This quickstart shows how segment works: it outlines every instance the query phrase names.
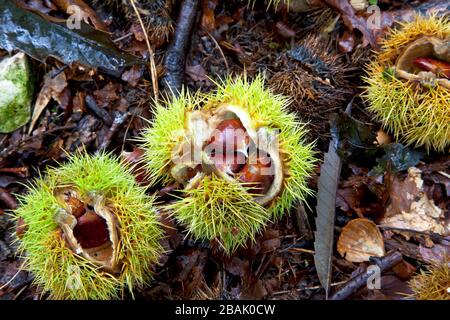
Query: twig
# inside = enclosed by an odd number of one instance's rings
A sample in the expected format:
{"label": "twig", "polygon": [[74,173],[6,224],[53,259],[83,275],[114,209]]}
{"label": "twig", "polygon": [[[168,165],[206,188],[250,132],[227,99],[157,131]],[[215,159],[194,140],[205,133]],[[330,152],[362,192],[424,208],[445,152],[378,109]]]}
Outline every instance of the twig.
{"label": "twig", "polygon": [[394,231],[412,233],[425,236],[430,237],[430,239],[436,242],[440,242],[447,237],[441,235],[437,233],[422,231],[404,228],[399,228],[387,226],[378,225],[379,228],[385,230],[390,231]]}
{"label": "twig", "polygon": [[166,74],[163,81],[163,85],[167,91],[177,95],[181,92],[185,69],[185,62],[190,41],[190,37],[197,13],[198,4],[198,0],[185,0],[182,5],[178,19],[177,24],[172,43],[167,52],[165,63]]}
{"label": "twig", "polygon": [[[272,292],[272,296],[280,295],[290,293],[294,291],[299,292],[309,290],[315,290],[323,288],[321,285],[316,285],[318,286],[306,287],[302,288],[298,288],[291,290],[278,291],[273,293]],[[339,281],[341,282],[332,283],[331,282],[330,287],[333,287],[341,285],[347,282],[348,281]]]}
{"label": "twig", "polygon": [[112,140],[112,139],[117,132],[125,122],[128,118],[130,114],[129,113],[126,113],[122,114],[117,114],[115,118],[103,141],[99,147],[99,150],[103,150],[107,148],[110,144]]}
{"label": "twig", "polygon": [[99,107],[95,101],[95,100],[91,95],[87,95],[85,99],[86,105],[88,108],[90,110],[101,120],[107,125],[110,126],[112,125],[113,121],[110,114],[105,110],[104,109]]}
{"label": "twig", "polygon": [[135,4],[135,0],[129,0],[136,14],[143,32],[147,47],[148,47],[150,57],[149,58],[150,71],[151,75],[154,97],[155,102],[158,101],[159,91],[158,84],[158,80],[156,67],[155,60],[155,55],[150,43],[146,29],[139,12]]}
{"label": "twig", "polygon": [[2,188],[0,188],[0,201],[4,203],[8,208],[13,210],[16,209],[17,209],[17,203],[15,199],[6,189]]}
{"label": "twig", "polygon": [[[316,251],[307,249],[301,248],[290,248],[286,249],[286,251],[291,252],[298,252],[312,254],[313,254],[314,256],[315,252]],[[285,251],[284,249],[283,251]]]}
{"label": "twig", "polygon": [[[373,275],[375,271],[371,272],[363,271],[351,279],[341,288],[333,295],[328,299],[333,300],[344,300],[349,297],[358,290],[366,284],[368,279]],[[392,251],[382,258],[378,258],[372,257],[371,260],[380,268],[380,272],[386,271],[394,266],[399,263],[402,259],[402,254],[396,251]]]}
{"label": "twig", "polygon": [[133,33],[131,32],[128,33],[120,37],[113,40],[112,41],[116,43],[117,42],[121,41],[133,35]]}
{"label": "twig", "polygon": [[230,70],[229,67],[228,62],[224,53],[216,39],[214,37],[211,33],[205,30],[208,35],[214,43],[216,47],[221,55],[223,59],[227,70],[227,74],[230,74]]}
{"label": "twig", "polygon": [[304,235],[305,239],[309,240],[313,239],[313,235],[311,227],[309,223],[308,218],[303,202],[300,201],[297,205],[294,212],[295,214],[295,218],[299,233],[300,234]]}

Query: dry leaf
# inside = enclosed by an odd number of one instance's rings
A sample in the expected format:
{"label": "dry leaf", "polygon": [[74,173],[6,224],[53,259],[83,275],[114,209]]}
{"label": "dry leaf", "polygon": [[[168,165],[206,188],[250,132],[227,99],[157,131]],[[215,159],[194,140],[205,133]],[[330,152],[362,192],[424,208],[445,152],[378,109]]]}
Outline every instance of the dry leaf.
{"label": "dry leaf", "polygon": [[192,80],[197,81],[209,81],[206,72],[203,67],[199,64],[195,65],[186,67],[186,73]]}
{"label": "dry leaf", "polygon": [[80,18],[87,24],[91,23],[96,29],[101,31],[108,32],[106,25],[98,18],[96,12],[82,0],[53,0],[57,7],[66,13],[70,15],[76,14]]}
{"label": "dry leaf", "polygon": [[[421,176],[421,170],[415,167],[408,168],[408,177],[402,181],[395,175],[391,184],[391,204],[387,207],[384,219],[381,221],[381,225],[392,228],[412,230],[422,232],[431,232],[446,236],[450,234],[450,223],[449,219],[445,219],[445,212],[435,204],[433,200],[429,199],[424,189],[424,182]],[[399,232],[409,240],[410,235],[408,232]]]}
{"label": "dry leaf", "polygon": [[327,298],[331,279],[331,258],[333,250],[336,197],[342,165],[342,161],[337,152],[337,146],[339,143],[339,136],[336,134],[337,128],[335,120],[332,124],[332,130],[333,138],[329,145],[328,151],[324,156],[324,162],[321,167],[320,176],[318,182],[317,207],[316,208],[317,212],[315,238],[314,246],[315,250],[314,259],[315,265],[320,282],[325,289]]}
{"label": "dry leaf", "polygon": [[59,103],[61,103],[61,95],[64,90],[67,86],[67,81],[65,73],[61,72],[54,76],[56,69],[44,75],[44,83],[38,95],[34,108],[31,122],[29,130],[30,135],[35,125],[41,114],[52,98]]}
{"label": "dry leaf", "polygon": [[348,261],[353,262],[361,262],[368,261],[371,256],[381,257],[385,255],[384,241],[381,233],[375,224],[370,220],[363,218],[359,218],[350,221],[343,229],[341,234],[338,240],[337,247],[338,252]]}

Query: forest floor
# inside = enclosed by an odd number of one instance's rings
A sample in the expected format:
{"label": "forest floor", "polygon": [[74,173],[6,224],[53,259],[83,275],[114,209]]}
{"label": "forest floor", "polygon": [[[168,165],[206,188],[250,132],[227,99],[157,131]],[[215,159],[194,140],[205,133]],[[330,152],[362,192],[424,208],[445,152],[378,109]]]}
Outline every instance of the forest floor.
{"label": "forest floor", "polygon": [[[385,0],[379,4],[383,13],[382,28],[375,31],[361,27],[360,20],[367,21],[369,14],[351,9],[348,1],[319,1],[306,12],[291,12],[282,7],[276,9],[259,0],[253,6],[241,1],[201,0],[195,11],[192,31],[187,33],[187,50],[181,67],[182,79],[187,90],[209,92],[216,88],[215,81],[244,74],[250,79],[262,73],[268,87],[275,93],[291,97],[290,107],[308,127],[307,141],[314,142],[318,157],[322,160],[330,141],[330,118],[337,116],[347,129],[341,175],[337,194],[334,245],[348,222],[358,218],[368,219],[378,224],[392,207],[392,203],[406,201],[405,181],[410,167],[420,168],[424,186],[423,192],[449,219],[450,159],[447,155],[397,145],[397,141],[377,123],[366,109],[367,103],[362,97],[366,64],[370,62],[378,43],[399,13],[413,12],[427,6],[442,5],[445,1],[430,2]],[[118,155],[135,151],[138,146],[133,140],[149,123],[144,119],[151,119],[154,91],[152,76],[147,64],[129,67],[116,77],[100,70],[81,75],[75,67],[67,66],[50,56],[45,63],[34,60],[36,94],[47,101],[31,129],[29,124],[8,134],[0,134],[0,299],[42,299],[41,289],[33,285],[33,275],[20,269],[22,261],[16,254],[17,245],[14,241],[16,226],[9,213],[17,207],[16,195],[26,193],[26,187],[48,167],[64,162],[68,155],[84,149],[91,153],[103,149]],[[173,221],[166,220],[168,236],[164,244],[169,251],[162,257],[151,286],[136,289],[136,299],[325,299],[325,293],[316,271],[314,256],[316,197],[310,196],[280,220],[269,224],[253,243],[229,256],[224,255],[215,245],[185,237],[185,229]],[[383,272],[381,278],[382,290],[369,290],[363,285],[352,292],[350,299],[403,299],[411,292],[407,281],[416,273],[450,253],[450,237],[429,232],[413,232],[406,236],[390,228],[381,229],[386,252],[401,252],[401,262]],[[96,19],[89,21],[97,28],[95,21],[106,28],[117,47],[148,60],[149,51],[138,19],[124,17],[124,13],[110,12],[106,4],[99,1],[86,1],[84,5],[95,11]],[[156,75],[159,81],[160,95],[164,97],[165,58],[172,45],[182,1],[175,1],[158,13],[160,31],[155,31],[155,22],[143,14],[144,22],[149,24],[149,41],[155,54]],[[333,245],[330,293],[340,293],[345,283],[367,269],[369,262],[350,262],[341,256]],[[46,0],[20,0],[21,4],[31,10],[55,17],[67,18],[60,1]],[[380,165],[379,158],[393,154],[401,169],[393,173],[389,167],[380,174],[370,176],[369,171]],[[308,184],[316,194],[322,161],[319,161]],[[308,60],[298,48],[312,50]],[[374,147],[374,140],[385,147]]]}

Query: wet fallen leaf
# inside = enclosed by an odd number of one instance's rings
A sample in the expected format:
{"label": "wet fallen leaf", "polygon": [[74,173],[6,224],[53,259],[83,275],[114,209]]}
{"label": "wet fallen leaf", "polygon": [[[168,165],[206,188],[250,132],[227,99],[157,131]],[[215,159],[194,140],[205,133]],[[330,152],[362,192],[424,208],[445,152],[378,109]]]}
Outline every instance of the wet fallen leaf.
{"label": "wet fallen leaf", "polygon": [[399,143],[393,143],[382,146],[385,152],[383,156],[377,159],[377,165],[368,174],[374,176],[383,174],[385,172],[389,172],[396,173],[405,170],[418,164],[423,155],[422,153],[409,147],[406,147]]}
{"label": "wet fallen leaf", "polygon": [[106,33],[97,30],[82,22],[79,29],[69,29],[64,21],[57,23],[48,21],[42,16],[37,13],[31,12],[17,6],[10,0],[0,1],[0,43],[2,48],[10,52],[14,50],[19,49],[35,59],[44,62],[51,56],[68,65],[76,63],[95,69],[99,68],[108,73],[115,76],[120,76],[121,68],[144,63],[136,57],[119,50]]}
{"label": "wet fallen leaf", "polygon": [[338,124],[334,121],[331,128],[332,139],[329,144],[328,151],[324,156],[324,161],[320,170],[320,176],[318,182],[317,207],[316,228],[314,246],[315,251],[314,260],[320,282],[325,289],[327,298],[331,279],[331,260],[333,249],[336,200],[336,195],[340,178],[342,165],[342,161],[337,152],[337,149],[341,138],[338,129]]}
{"label": "wet fallen leaf", "polygon": [[93,92],[93,95],[98,105],[103,108],[108,106],[111,103],[119,99],[120,97],[118,92],[122,89],[121,88],[120,84],[114,82],[110,82],[102,88]]}
{"label": "wet fallen leaf", "polygon": [[357,15],[355,10],[350,3],[349,0],[323,0],[332,7],[337,9],[341,13],[344,23],[349,29],[351,32],[355,29],[359,30],[363,35],[365,45],[370,44],[374,48],[378,48],[378,46],[375,37],[370,29],[368,24],[365,18]]}
{"label": "wet fallen leaf", "polygon": [[218,0],[202,0],[201,3],[202,11],[201,26],[207,31],[211,33],[213,32],[216,26],[215,14],[214,11],[218,3]]}

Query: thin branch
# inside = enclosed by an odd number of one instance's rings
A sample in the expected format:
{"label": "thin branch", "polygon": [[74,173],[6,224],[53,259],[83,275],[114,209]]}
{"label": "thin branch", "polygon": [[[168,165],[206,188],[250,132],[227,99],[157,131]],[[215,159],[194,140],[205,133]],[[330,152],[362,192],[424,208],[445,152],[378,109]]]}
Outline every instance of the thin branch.
{"label": "thin branch", "polygon": [[172,43],[167,52],[165,63],[166,74],[163,83],[167,91],[171,92],[176,95],[180,93],[182,88],[185,70],[185,61],[189,47],[192,29],[197,16],[198,0],[185,0],[182,5],[178,19],[177,24]]}
{"label": "thin branch", "polygon": [[[341,288],[336,292],[328,299],[333,300],[345,300],[365,285],[366,285],[368,279],[373,275],[375,271],[371,272],[367,272],[366,270],[360,273],[351,279]],[[388,270],[397,264],[402,260],[402,254],[396,251],[392,251],[385,256],[381,258],[371,258],[380,269],[380,273]]]}

